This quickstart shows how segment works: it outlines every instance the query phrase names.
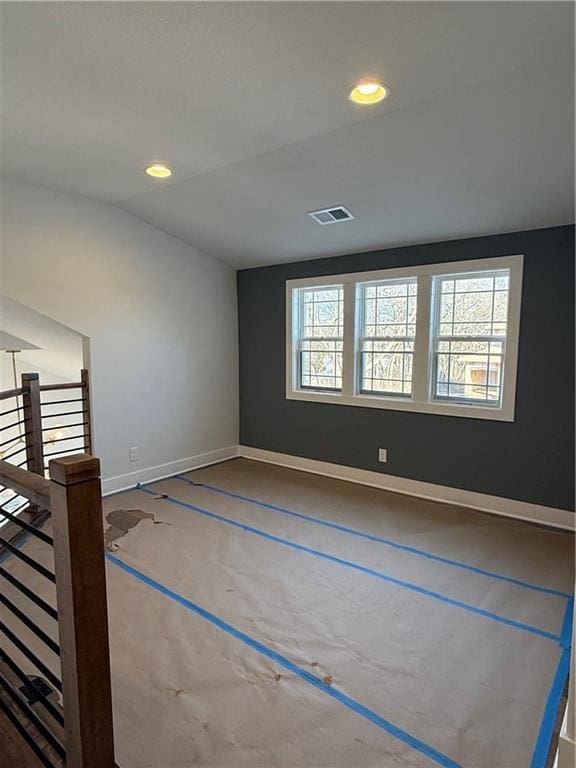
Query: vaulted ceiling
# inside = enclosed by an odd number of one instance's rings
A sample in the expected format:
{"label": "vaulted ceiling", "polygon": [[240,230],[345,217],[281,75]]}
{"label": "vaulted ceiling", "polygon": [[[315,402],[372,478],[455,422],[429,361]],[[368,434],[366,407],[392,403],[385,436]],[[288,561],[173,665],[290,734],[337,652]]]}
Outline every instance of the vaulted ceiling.
{"label": "vaulted ceiling", "polygon": [[[573,220],[574,120],[574,5],[563,2],[215,2],[5,2],[1,4],[1,152],[2,174],[48,187],[105,200],[234,265],[248,266],[412,243],[564,224]],[[348,86],[369,74],[389,84],[392,95],[379,105],[361,108],[346,99]],[[310,210],[338,204],[348,207],[355,220],[322,228],[305,214]],[[166,161],[175,171],[168,181],[154,181],[142,172],[154,160]]]}

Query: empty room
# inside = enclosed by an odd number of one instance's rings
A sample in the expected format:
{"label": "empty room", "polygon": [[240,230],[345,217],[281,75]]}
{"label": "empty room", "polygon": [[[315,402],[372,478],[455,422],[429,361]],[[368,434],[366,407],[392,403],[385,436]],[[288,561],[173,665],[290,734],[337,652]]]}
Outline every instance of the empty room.
{"label": "empty room", "polygon": [[575,5],[571,2],[338,2],[6,1],[0,3],[0,760],[4,768],[570,768],[576,764],[573,622],[575,575]]}

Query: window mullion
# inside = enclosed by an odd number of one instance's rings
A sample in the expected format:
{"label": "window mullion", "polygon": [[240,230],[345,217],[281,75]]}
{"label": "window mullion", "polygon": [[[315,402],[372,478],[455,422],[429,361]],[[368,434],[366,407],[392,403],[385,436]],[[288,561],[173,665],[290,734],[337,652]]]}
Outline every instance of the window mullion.
{"label": "window mullion", "polygon": [[431,275],[419,275],[417,279],[417,308],[413,364],[412,398],[416,401],[425,402],[429,399],[430,348],[431,338],[430,328],[432,305],[432,289],[433,281]]}
{"label": "window mullion", "polygon": [[344,307],[343,340],[342,388],[342,395],[348,396],[352,396],[356,394],[355,378],[356,362],[356,284],[353,282],[348,282],[343,285]]}

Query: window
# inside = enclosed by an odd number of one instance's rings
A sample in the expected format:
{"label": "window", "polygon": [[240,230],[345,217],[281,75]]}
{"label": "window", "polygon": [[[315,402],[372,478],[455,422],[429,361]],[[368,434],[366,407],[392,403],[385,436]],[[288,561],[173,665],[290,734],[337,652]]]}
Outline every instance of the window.
{"label": "window", "polygon": [[522,255],[488,259],[287,281],[287,398],[305,400],[513,421],[522,271]]}
{"label": "window", "polygon": [[434,278],[434,290],[436,310],[434,321],[434,398],[478,403],[489,405],[499,405],[502,397],[503,364],[508,313],[509,275],[507,269],[499,272],[483,272],[451,276],[443,276]]}
{"label": "window", "polygon": [[299,371],[300,388],[337,391],[342,389],[343,320],[343,285],[337,285],[312,289],[301,290],[300,302]]}
{"label": "window", "polygon": [[359,342],[360,362],[359,360],[360,380],[359,392],[363,393],[410,397],[412,391],[412,377],[416,319],[417,279],[413,278],[406,280],[391,280],[378,283],[368,283],[360,285],[361,331]]}

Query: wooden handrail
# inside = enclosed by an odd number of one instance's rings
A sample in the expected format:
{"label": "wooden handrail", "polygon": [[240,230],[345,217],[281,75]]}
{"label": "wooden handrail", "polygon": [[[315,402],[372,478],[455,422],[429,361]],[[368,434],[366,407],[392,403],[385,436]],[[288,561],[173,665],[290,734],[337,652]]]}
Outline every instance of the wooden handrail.
{"label": "wooden handrail", "polygon": [[6,461],[0,459],[0,484],[15,491],[20,495],[27,499],[32,503],[43,509],[51,509],[50,490],[50,482],[41,476],[21,469]]}
{"label": "wooden handrail", "polygon": [[41,392],[50,391],[60,390],[75,389],[83,388],[85,386],[81,380],[80,382],[69,382],[53,384],[44,385],[40,385],[39,389]]}
{"label": "wooden handrail", "polygon": [[22,395],[23,391],[20,387],[19,389],[5,390],[0,393],[0,401],[7,399],[18,397]]}

